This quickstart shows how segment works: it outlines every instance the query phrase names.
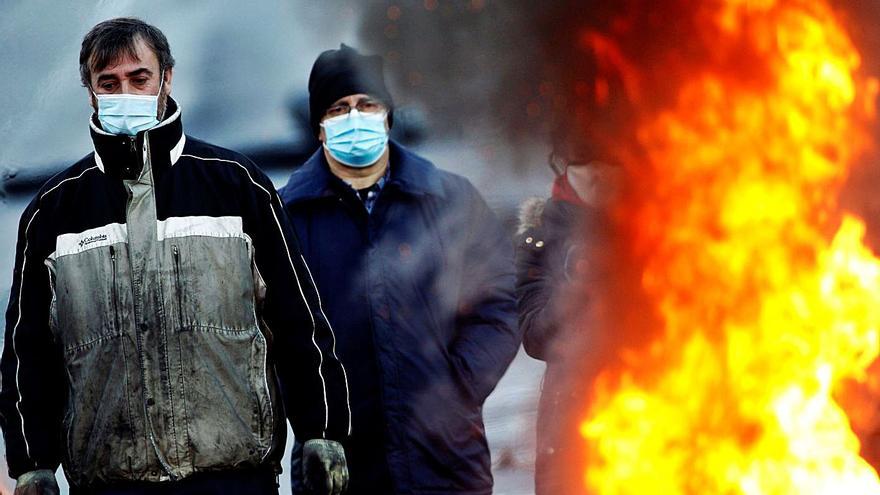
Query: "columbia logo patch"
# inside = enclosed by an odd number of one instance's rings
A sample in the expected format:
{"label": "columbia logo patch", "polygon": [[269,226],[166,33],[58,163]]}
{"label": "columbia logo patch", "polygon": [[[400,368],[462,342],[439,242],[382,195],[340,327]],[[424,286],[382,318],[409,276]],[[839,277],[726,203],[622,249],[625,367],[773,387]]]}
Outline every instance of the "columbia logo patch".
{"label": "columbia logo patch", "polygon": [[59,235],[56,239],[56,249],[48,258],[54,259],[63,256],[75,254],[92,249],[117,243],[126,243],[128,236],[125,224],[114,223],[76,233],[71,233]]}
{"label": "columbia logo patch", "polygon": [[96,242],[107,241],[108,237],[106,234],[100,234],[98,235],[94,235],[86,237],[80,240],[78,244],[80,248],[87,246]]}

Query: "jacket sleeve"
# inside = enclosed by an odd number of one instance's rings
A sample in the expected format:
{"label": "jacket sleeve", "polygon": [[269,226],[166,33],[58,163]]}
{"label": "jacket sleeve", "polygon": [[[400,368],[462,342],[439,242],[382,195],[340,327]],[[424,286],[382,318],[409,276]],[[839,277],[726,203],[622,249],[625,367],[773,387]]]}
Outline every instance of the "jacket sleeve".
{"label": "jacket sleeve", "polygon": [[524,335],[523,344],[526,351],[531,357],[547,361],[547,345],[555,335],[557,325],[552,313],[552,297],[554,284],[548,272],[546,241],[542,226],[533,226],[517,237],[516,254],[516,270],[517,274],[516,291],[520,326]]}
{"label": "jacket sleeve", "polygon": [[514,293],[515,278],[513,260],[513,244],[495,215],[473,187],[467,182],[468,224],[464,249],[464,285],[460,294],[458,311],[456,317],[457,337],[453,343],[450,354],[460,376],[462,384],[476,403],[482,404],[495,387],[517,353],[521,340],[521,335],[516,319],[516,305]]}
{"label": "jacket sleeve", "polygon": [[46,250],[40,238],[40,227],[45,219],[36,199],[23,212],[18,233],[13,280],[6,317],[5,339],[0,366],[0,420],[5,440],[9,477],[17,478],[24,473],[39,469],[56,470],[60,463],[62,422],[67,387],[63,358],[49,328],[51,295],[49,270],[45,264]]}
{"label": "jacket sleeve", "polygon": [[342,440],[349,434],[351,425],[347,378],[343,366],[335,353],[335,336],[322,308],[319,294],[301,252],[298,241],[280,200],[270,181],[253,166],[251,172],[259,190],[255,197],[258,207],[253,226],[256,266],[266,285],[266,293],[261,315],[271,334],[273,359],[280,382],[287,415],[298,442],[319,438]]}

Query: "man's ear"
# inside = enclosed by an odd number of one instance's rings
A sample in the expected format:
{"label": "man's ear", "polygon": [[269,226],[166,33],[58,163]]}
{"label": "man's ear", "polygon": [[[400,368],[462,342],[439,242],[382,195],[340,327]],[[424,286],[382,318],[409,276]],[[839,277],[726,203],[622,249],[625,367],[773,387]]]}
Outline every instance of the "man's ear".
{"label": "man's ear", "polygon": [[166,95],[170,95],[171,90],[172,86],[173,72],[173,67],[169,67],[164,71],[163,82],[163,90]]}

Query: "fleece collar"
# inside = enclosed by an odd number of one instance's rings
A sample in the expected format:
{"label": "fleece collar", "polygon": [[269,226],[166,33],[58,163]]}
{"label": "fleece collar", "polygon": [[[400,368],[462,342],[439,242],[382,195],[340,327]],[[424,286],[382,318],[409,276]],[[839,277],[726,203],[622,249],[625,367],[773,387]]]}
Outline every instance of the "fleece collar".
{"label": "fleece collar", "polygon": [[[440,197],[446,196],[439,170],[430,162],[418,156],[392,140],[389,144],[390,150],[389,156],[390,178],[384,188],[394,188],[404,193],[419,196],[430,195]],[[331,172],[322,148],[319,148],[302,166],[292,173],[287,185],[280,191],[284,203],[297,203],[325,197],[337,195],[337,188],[345,184]]]}

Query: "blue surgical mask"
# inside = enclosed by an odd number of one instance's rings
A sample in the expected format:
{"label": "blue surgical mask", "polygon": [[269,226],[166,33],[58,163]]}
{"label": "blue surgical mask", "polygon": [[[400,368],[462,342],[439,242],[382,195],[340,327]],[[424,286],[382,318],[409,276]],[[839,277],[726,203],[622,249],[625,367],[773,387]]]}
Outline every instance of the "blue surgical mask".
{"label": "blue surgical mask", "polygon": [[164,72],[161,77],[159,92],[155,95],[115,94],[94,94],[98,104],[98,118],[104,130],[115,135],[124,134],[133,136],[142,131],[150,129],[159,123],[158,116],[158,101],[164,82]]}
{"label": "blue surgical mask", "polygon": [[385,123],[387,112],[367,113],[362,113],[353,108],[348,114],[326,119],[321,124],[324,130],[325,136],[324,147],[334,159],[347,166],[357,168],[365,168],[376,163],[385,151],[388,141],[388,134]]}

